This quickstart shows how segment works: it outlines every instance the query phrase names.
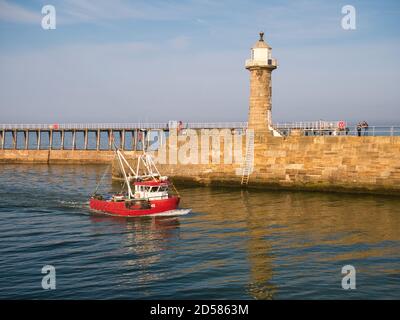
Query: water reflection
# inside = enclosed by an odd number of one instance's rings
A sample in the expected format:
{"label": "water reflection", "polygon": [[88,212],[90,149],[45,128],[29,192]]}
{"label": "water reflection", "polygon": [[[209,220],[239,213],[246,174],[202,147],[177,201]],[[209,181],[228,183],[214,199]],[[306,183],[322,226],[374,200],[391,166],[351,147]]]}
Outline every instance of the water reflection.
{"label": "water reflection", "polygon": [[271,242],[267,240],[268,233],[268,229],[266,225],[266,220],[260,215],[260,211],[254,210],[250,200],[248,191],[241,191],[241,199],[247,215],[247,225],[248,231],[247,250],[250,267],[250,282],[248,286],[249,294],[256,299],[272,299],[277,287],[271,283],[271,281],[273,274],[273,259],[272,255]]}
{"label": "water reflection", "polygon": [[[218,188],[189,188],[182,190],[183,204],[192,207],[194,211],[204,213],[191,223],[198,230],[205,228],[222,242],[231,239],[246,252],[249,278],[247,289],[250,296],[257,299],[271,299],[286,286],[285,290],[300,290],[299,296],[310,281],[315,281],[315,292],[321,289],[317,286],[329,283],[340,291],[340,267],[350,262],[355,263],[363,276],[373,276],[380,272],[396,278],[400,278],[400,251],[399,247],[400,237],[400,199],[393,197],[387,197],[368,195],[332,194],[304,192],[259,191],[255,190],[246,191]],[[196,236],[202,236],[202,232],[196,231]],[[391,286],[397,285],[392,282]]]}
{"label": "water reflection", "polygon": [[156,265],[162,262],[162,253],[170,248],[172,242],[179,239],[179,231],[180,223],[178,218],[170,217],[140,217],[128,218],[108,216],[98,213],[91,215],[90,219],[94,223],[99,223],[103,232],[116,232],[125,236],[121,240],[121,253],[125,258],[120,260],[121,266],[125,267],[124,271],[121,275],[121,285],[126,286],[134,282],[138,282],[147,283],[151,281],[156,281],[164,276],[163,272],[153,273],[148,271]]}

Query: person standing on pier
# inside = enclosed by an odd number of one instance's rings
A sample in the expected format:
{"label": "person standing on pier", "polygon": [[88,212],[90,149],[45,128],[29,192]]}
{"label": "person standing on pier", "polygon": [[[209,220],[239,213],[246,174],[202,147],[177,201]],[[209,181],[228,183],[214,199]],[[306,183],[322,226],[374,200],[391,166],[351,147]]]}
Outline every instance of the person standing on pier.
{"label": "person standing on pier", "polygon": [[362,124],[360,121],[357,125],[357,133],[360,138],[361,135],[362,128]]}
{"label": "person standing on pier", "polygon": [[368,130],[369,126],[367,122],[365,121],[363,121],[362,126],[364,129],[364,136],[368,136]]}

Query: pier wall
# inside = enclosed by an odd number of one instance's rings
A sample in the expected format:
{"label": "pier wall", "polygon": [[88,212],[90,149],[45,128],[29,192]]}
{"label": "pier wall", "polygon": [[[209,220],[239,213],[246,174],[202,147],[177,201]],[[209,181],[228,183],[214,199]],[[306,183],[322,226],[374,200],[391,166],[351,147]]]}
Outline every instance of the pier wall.
{"label": "pier wall", "polygon": [[[254,171],[250,174],[248,187],[279,189],[330,191],[363,192],[400,195],[400,137],[374,137],[328,136],[307,137],[303,136],[275,137],[264,135],[255,136],[254,157]],[[172,177],[176,181],[196,184],[240,187],[241,178],[240,171],[242,164],[238,163],[224,164],[224,148],[221,146],[220,163],[200,164],[162,164],[158,165],[161,172]],[[0,150],[0,163],[20,163],[105,164],[110,163],[114,157],[113,151],[99,150]],[[113,176],[117,177],[117,167],[114,163]],[[135,155],[135,151],[125,151],[128,156]]]}
{"label": "pier wall", "polygon": [[109,164],[114,158],[114,151],[79,150],[0,150],[0,165],[3,163],[28,163],[71,164]]}
{"label": "pier wall", "polygon": [[366,192],[390,194],[394,193],[400,195],[400,137],[354,137],[348,136],[322,137],[291,136],[286,138],[271,137],[258,139],[255,149],[255,171],[250,178],[250,182],[255,186],[265,186],[275,188],[284,188],[308,190]]}
{"label": "pier wall", "polygon": [[[316,191],[351,192],[389,194],[400,195],[400,137],[350,137],[344,136],[330,137],[318,136],[320,137],[291,136],[286,138],[267,136],[256,136],[254,151],[254,170],[250,175],[248,187],[271,189],[305,190]],[[224,152],[220,153],[221,164],[175,164],[159,165],[160,171],[164,174],[173,177],[175,181],[197,184],[236,187],[240,187],[242,176],[236,171],[241,169],[242,164],[223,164]],[[118,177],[118,166],[114,165],[113,176]]]}

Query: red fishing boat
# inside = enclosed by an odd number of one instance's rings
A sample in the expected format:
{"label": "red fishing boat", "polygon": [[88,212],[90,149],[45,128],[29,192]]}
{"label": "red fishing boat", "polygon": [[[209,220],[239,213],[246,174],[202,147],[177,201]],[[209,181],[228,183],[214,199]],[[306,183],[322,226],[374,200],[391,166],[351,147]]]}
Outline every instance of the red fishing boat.
{"label": "red fishing boat", "polygon": [[[108,195],[101,195],[96,193],[90,197],[90,208],[94,210],[103,212],[108,214],[127,217],[138,216],[156,216],[181,215],[189,213],[191,209],[178,209],[180,198],[179,194],[174,186],[166,176],[161,176],[152,158],[149,154],[144,153],[136,158],[136,165],[131,165],[120,150],[116,149],[116,154],[118,162],[124,181],[123,190],[119,193]],[[175,190],[175,194],[171,193],[171,188]],[[132,168],[136,167],[136,171]]]}

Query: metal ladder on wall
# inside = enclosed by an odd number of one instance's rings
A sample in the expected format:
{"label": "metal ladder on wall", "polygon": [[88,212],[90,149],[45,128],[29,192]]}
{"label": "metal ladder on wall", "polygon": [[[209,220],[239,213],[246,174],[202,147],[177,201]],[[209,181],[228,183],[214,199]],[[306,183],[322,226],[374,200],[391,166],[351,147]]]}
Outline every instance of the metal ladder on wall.
{"label": "metal ladder on wall", "polygon": [[244,165],[244,167],[242,170],[242,176],[241,185],[248,185],[250,174],[251,174],[253,170],[254,154],[254,134],[253,132],[249,134],[249,138],[246,150],[246,157]]}

